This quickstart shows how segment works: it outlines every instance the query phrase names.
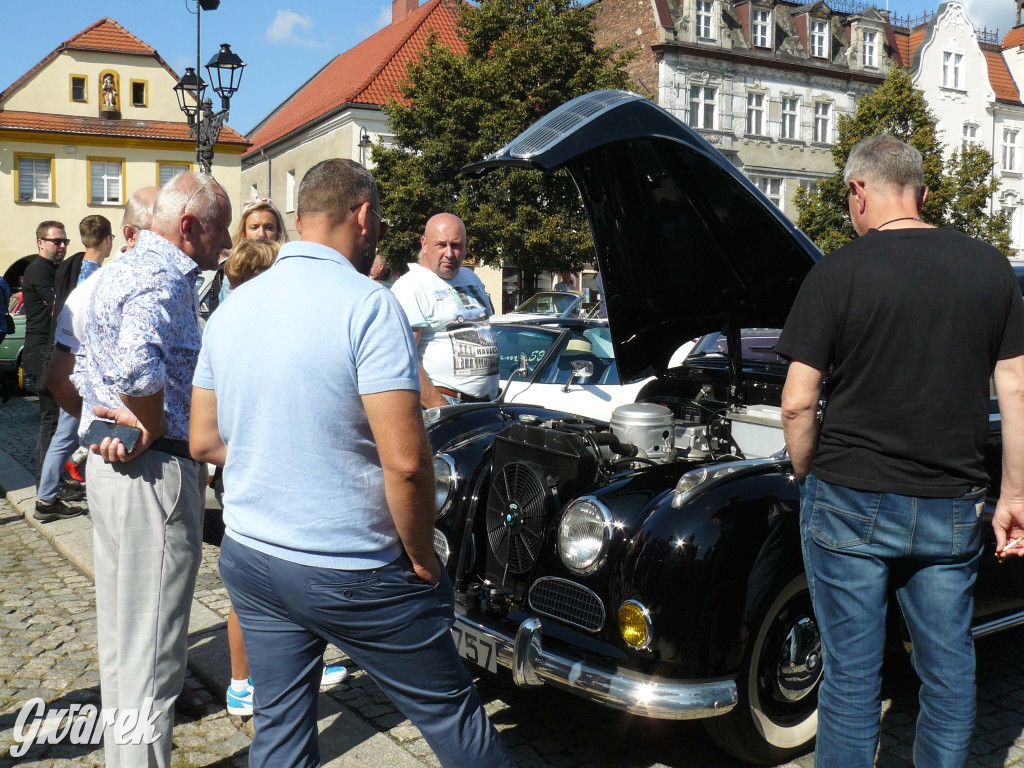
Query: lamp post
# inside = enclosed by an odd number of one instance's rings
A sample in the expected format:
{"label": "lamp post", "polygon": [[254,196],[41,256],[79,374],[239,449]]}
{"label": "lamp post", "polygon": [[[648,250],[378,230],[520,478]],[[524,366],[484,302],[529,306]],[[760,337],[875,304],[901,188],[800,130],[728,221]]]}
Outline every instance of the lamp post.
{"label": "lamp post", "polygon": [[207,84],[200,75],[201,15],[203,10],[211,11],[219,8],[220,0],[196,0],[197,31],[196,68],[187,67],[183,76],[174,87],[179,107],[186,117],[190,130],[190,137],[196,140],[196,159],[205,174],[211,173],[215,145],[228,115],[230,99],[239,89],[243,69],[246,65],[227,43],[221,44],[220,49],[205,66],[214,90],[221,100],[221,110],[215,114],[211,99],[205,97]]}

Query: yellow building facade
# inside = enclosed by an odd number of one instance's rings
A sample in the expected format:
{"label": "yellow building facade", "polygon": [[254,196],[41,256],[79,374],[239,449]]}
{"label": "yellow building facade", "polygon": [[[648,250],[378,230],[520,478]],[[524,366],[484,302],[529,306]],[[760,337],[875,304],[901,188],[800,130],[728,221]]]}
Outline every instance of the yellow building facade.
{"label": "yellow building facade", "polygon": [[[195,145],[173,91],[178,77],[155,50],[107,17],[66,41],[0,94],[0,219],[6,223],[0,231],[0,274],[18,258],[36,253],[35,229],[42,220],[61,220],[71,241],[68,254],[84,249],[78,237],[78,223],[87,215],[100,214],[109,218],[118,233],[127,197],[139,187],[159,185],[178,172],[196,170]],[[213,174],[226,189],[237,212],[241,202],[241,156],[248,144],[245,138],[226,126],[215,148]]]}

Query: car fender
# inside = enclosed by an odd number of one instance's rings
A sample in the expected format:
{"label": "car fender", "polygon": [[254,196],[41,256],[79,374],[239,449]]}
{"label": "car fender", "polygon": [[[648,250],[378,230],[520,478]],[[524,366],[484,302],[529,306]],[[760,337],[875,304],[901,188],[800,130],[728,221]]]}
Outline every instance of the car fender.
{"label": "car fender", "polygon": [[734,672],[742,658],[751,621],[760,614],[779,588],[803,569],[799,533],[799,490],[785,464],[765,462],[743,468],[723,481],[713,482],[707,489],[690,496],[682,507],[674,508],[672,491],[654,501],[622,558],[618,580],[611,590],[613,612],[627,599],[639,600],[650,612],[654,636],[650,651],[663,661],[682,664],[684,676],[718,676]]}

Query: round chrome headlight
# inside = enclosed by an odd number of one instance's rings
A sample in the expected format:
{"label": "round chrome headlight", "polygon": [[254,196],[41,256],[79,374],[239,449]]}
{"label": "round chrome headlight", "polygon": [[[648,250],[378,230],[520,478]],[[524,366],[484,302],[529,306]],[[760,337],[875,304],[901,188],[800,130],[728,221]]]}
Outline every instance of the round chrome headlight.
{"label": "round chrome headlight", "polygon": [[441,518],[448,510],[448,506],[455,489],[457,479],[457,475],[454,460],[446,454],[437,454],[433,460],[433,465],[435,480],[435,509],[437,519]]}
{"label": "round chrome headlight", "polygon": [[611,537],[612,525],[611,513],[603,504],[592,497],[583,497],[572,502],[567,509],[559,524],[557,544],[559,555],[567,567],[575,573],[582,574],[593,572],[601,565]]}

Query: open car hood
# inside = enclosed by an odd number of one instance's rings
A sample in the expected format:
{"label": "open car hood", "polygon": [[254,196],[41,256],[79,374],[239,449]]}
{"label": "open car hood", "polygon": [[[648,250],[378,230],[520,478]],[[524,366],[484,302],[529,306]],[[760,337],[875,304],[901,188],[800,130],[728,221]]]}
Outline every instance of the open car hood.
{"label": "open car hood", "polygon": [[566,167],[579,189],[589,219],[606,295],[607,312],[620,378],[630,381],[665,371],[673,352],[688,340],[733,326],[782,328],[802,280],[820,254],[815,245],[741,174],[726,157],[690,128],[650,100],[624,91],[599,91],[576,98],[553,111],[485,160],[462,169],[471,176],[506,166],[550,171]]}

